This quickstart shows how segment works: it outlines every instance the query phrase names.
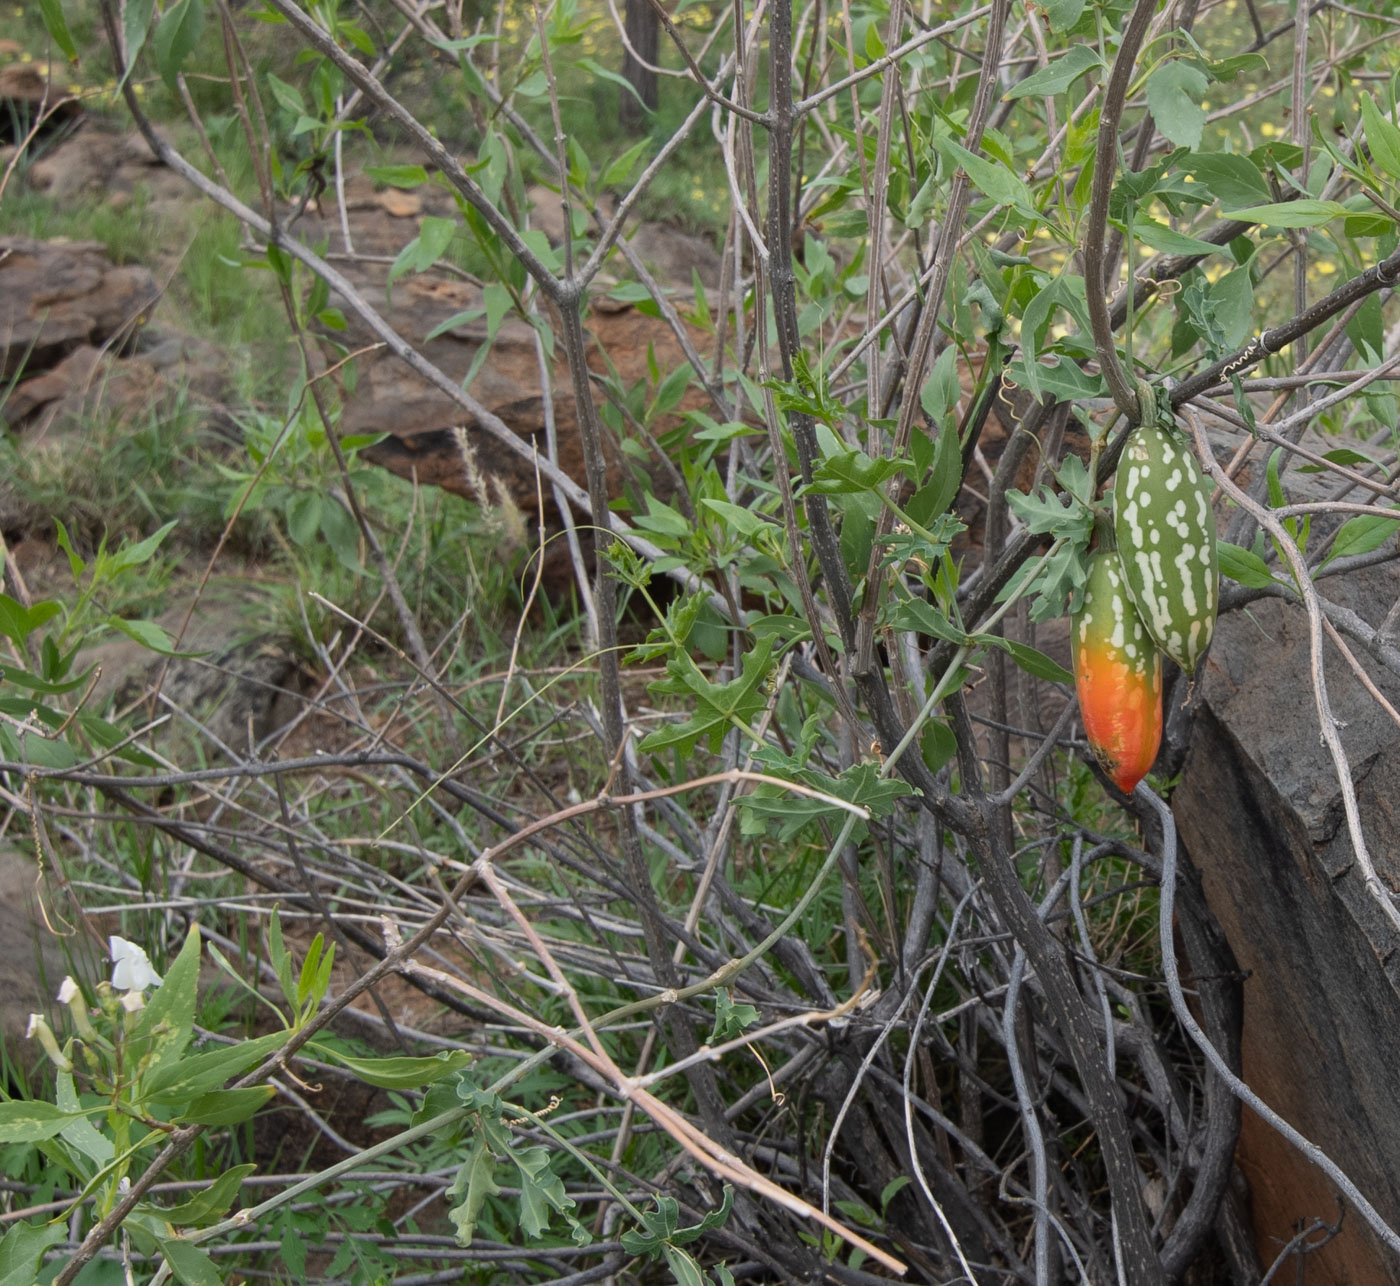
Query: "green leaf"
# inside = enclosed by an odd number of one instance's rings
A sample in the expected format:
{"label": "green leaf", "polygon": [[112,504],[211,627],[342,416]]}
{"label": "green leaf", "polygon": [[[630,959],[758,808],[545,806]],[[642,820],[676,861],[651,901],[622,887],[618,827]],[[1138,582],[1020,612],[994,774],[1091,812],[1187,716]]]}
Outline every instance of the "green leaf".
{"label": "green leaf", "polygon": [[677,1286],[705,1286],[705,1280],[696,1262],[688,1253],[668,1243],[662,1246],[663,1255]]}
{"label": "green leaf", "polygon": [[459,225],[455,219],[427,216],[421,221],[417,243],[418,247],[414,270],[421,272],[432,266],[442,257],[457,231]]}
{"label": "green leaf", "polygon": [[1018,667],[1034,677],[1057,683],[1072,685],[1075,677],[1051,658],[1034,648],[1016,641],[993,635],[975,635],[977,642],[993,645],[1007,652]]}
{"label": "green leaf", "polygon": [[60,0],[39,0],[39,6],[43,22],[49,35],[71,63],[78,63],[78,54],[67,25]]}
{"label": "green leaf", "polygon": [[208,1255],[190,1242],[177,1238],[158,1239],[160,1248],[174,1275],[185,1286],[222,1286],[222,1282],[214,1263]]}
{"label": "green leaf", "polygon": [[1351,518],[1339,529],[1326,561],[1368,553],[1378,548],[1388,540],[1400,526],[1400,518],[1390,519],[1377,515],[1362,514]]}
{"label": "green leaf", "polygon": [[176,3],[167,8],[155,31],[153,49],[157,68],[168,88],[174,93],[178,88],[176,78],[186,60],[197,44],[204,26],[203,0],[176,0]]}
{"label": "green leaf", "polygon": [[1348,214],[1347,208],[1338,202],[1308,199],[1297,200],[1251,207],[1226,212],[1226,218],[1256,223],[1270,227],[1297,228],[1320,226]]}
{"label": "green leaf", "polygon": [[941,353],[928,374],[920,393],[920,405],[936,428],[942,427],[962,396],[957,367],[957,352],[951,344]]}
{"label": "green leaf", "polygon": [[1276,579],[1262,559],[1250,550],[1221,540],[1218,546],[1219,569],[1222,575],[1244,586],[1251,588],[1263,588],[1275,583]]}
{"label": "green leaf", "polygon": [[1103,62],[1095,49],[1086,44],[1076,44],[1064,55],[1029,76],[1003,95],[1004,100],[1012,100],[1030,96],[1049,96],[1063,93],[1078,79],[1091,69],[1104,67]]}
{"label": "green leaf", "polygon": [[962,481],[962,463],[960,443],[955,428],[950,422],[938,436],[928,480],[909,500],[903,508],[915,522],[927,527],[940,515],[946,512],[958,494]]}
{"label": "green leaf", "polygon": [[320,525],[323,497],[318,491],[298,492],[289,505],[287,517],[288,534],[294,546],[305,547],[311,544]]}
{"label": "green leaf", "polygon": [[285,1044],[290,1035],[289,1031],[279,1031],[185,1057],[167,1064],[142,1078],[140,1088],[143,1098],[168,1102],[197,1096],[222,1087],[231,1077],[240,1075],[259,1064]]}
{"label": "green leaf", "polygon": [[270,72],[264,74],[266,82],[277,102],[286,110],[296,116],[302,115],[306,111],[300,91]]}
{"label": "green leaf", "polygon": [[[98,1131],[85,1115],[72,1122],[61,1131],[60,1138],[102,1168],[113,1160],[116,1148],[110,1138]],[[79,1114],[82,1110],[72,1074],[60,1071],[56,1077],[55,1104],[64,1111]]]}
{"label": "green leaf", "polygon": [[834,454],[822,460],[813,472],[813,480],[811,484],[800,489],[799,494],[841,495],[873,491],[891,478],[908,470],[910,462],[901,460],[872,459],[860,450],[853,449]]}
{"label": "green leaf", "polygon": [[1254,293],[1249,267],[1239,267],[1227,273],[1209,287],[1208,296],[1214,307],[1215,319],[1221,328],[1225,347],[1231,349],[1240,348],[1253,330]]}
{"label": "green leaf", "polygon": [[269,1084],[238,1089],[218,1090],[201,1095],[193,1100],[188,1106],[176,1111],[175,1117],[180,1123],[210,1126],[232,1126],[248,1120],[274,1096],[275,1088]]}
{"label": "green leaf", "polygon": [[249,1163],[233,1167],[217,1177],[210,1185],[179,1206],[167,1209],[152,1208],[175,1228],[203,1226],[221,1219],[240,1192],[243,1180],[257,1169],[255,1164]]}
{"label": "green leaf", "polygon": [[1134,219],[1132,227],[1134,239],[1161,253],[1189,256],[1205,256],[1224,252],[1226,247],[1213,244],[1176,231],[1165,225],[1138,214]]}
{"label": "green leaf", "polygon": [[727,527],[731,528],[746,540],[752,540],[762,528],[776,534],[778,529],[761,515],[747,508],[716,499],[702,498],[700,502],[702,507],[714,513],[723,520]]}
{"label": "green leaf", "polygon": [[[22,761],[34,767],[64,770],[71,768],[77,763],[77,756],[65,740],[44,737],[31,733],[17,734],[8,727],[0,726],[0,756],[13,761]],[[28,714],[30,710],[26,709],[16,715],[21,718]]]}
{"label": "green leaf", "polygon": [[425,1057],[400,1056],[376,1058],[354,1058],[336,1049],[317,1045],[317,1053],[346,1067],[365,1083],[385,1089],[419,1089],[471,1063],[471,1055],[463,1050],[444,1051]]}
{"label": "green leaf", "polygon": [[296,1007],[296,992],[292,969],[291,957],[284,944],[278,907],[274,905],[269,921],[268,933],[269,959],[278,978],[284,995],[290,1005]]}
{"label": "green leaf", "polygon": [[324,504],[321,509],[321,532],[343,567],[352,572],[360,572],[362,568],[359,552],[359,530],[354,520],[341,503],[336,501]]}
{"label": "green leaf", "polygon": [[32,1143],[55,1137],[74,1121],[84,1119],[85,1113],[66,1111],[54,1104],[43,1100],[14,1100],[0,1104],[0,1143]]}
{"label": "green leaf", "polygon": [[642,751],[655,751],[675,746],[683,755],[691,755],[701,737],[707,737],[712,751],[719,751],[725,733],[737,726],[747,730],[751,721],[761,715],[767,700],[761,686],[773,668],[774,639],[764,639],[742,657],[741,676],[722,685],[710,683],[688,655],[674,656],[667,663],[668,678],[650,685],[650,691],[658,695],[676,694],[686,697],[693,713],[682,722],[667,725],[649,734],[640,744]]}
{"label": "green leaf", "polygon": [[1038,222],[1041,217],[1033,202],[1029,189],[1019,176],[1003,166],[976,155],[946,137],[941,137],[934,142],[937,149],[953,164],[966,172],[974,187],[1000,205],[1010,206]]}
{"label": "green leaf", "polygon": [[134,544],[125,545],[111,556],[110,569],[115,573],[142,565],[150,559],[177,524],[175,520],[166,523],[150,536]]}
{"label": "green leaf", "polygon": [[1006,492],[1006,501],[1015,514],[1025,523],[1033,534],[1066,537],[1079,544],[1086,543],[1093,524],[1093,517],[1088,508],[1071,495],[1063,500],[1048,486],[1043,486],[1032,496],[1013,490]]}
{"label": "green leaf", "polygon": [[1216,198],[1222,209],[1248,207],[1268,203],[1271,196],[1269,188],[1257,165],[1247,157],[1230,153],[1194,153],[1185,163],[1184,168]]}
{"label": "green leaf", "polygon": [[1162,63],[1148,77],[1146,88],[1148,107],[1160,132],[1177,147],[1199,148],[1206,116],[1202,103],[1209,84],[1207,76],[1197,67],[1182,61],[1176,60]]}
{"label": "green leaf", "polygon": [[465,1247],[471,1245],[475,1227],[488,1197],[498,1195],[501,1190],[495,1181],[496,1160],[482,1135],[478,1133],[473,1139],[469,1153],[447,1193],[447,1197],[462,1197],[461,1201],[449,1209],[448,1216],[455,1227],[458,1244]]}
{"label": "green leaf", "polygon": [[131,1038],[134,1042],[144,1038],[150,1042],[140,1054],[149,1056],[152,1071],[178,1058],[185,1050],[192,1032],[197,995],[201,939],[198,924],[190,926],[186,940],[175,960],[166,971],[163,982],[153,993],[145,1008],[141,1010]]}
{"label": "green leaf", "polygon": [[48,621],[59,615],[62,609],[58,601],[42,600],[26,608],[6,594],[0,593],[0,632],[23,648],[29,635]]}
{"label": "green leaf", "polygon": [[[579,1241],[578,1232],[583,1230],[569,1214],[576,1204],[566,1193],[561,1179],[550,1167],[550,1151],[541,1145],[511,1150],[510,1159],[515,1163],[521,1182],[521,1202],[519,1213],[521,1231],[530,1239],[537,1239],[549,1230],[551,1209],[569,1219],[575,1229],[575,1242]],[[582,1245],[589,1239],[585,1230]]]}
{"label": "green leaf", "polygon": [[1024,359],[1018,359],[1007,368],[1007,376],[1019,386],[1041,393],[1051,393],[1060,401],[1072,402],[1104,396],[1107,386],[1102,376],[1083,372],[1074,361],[1063,355],[1051,352],[1045,355],[1047,360],[1037,360],[1028,367]]}
{"label": "green leaf", "polygon": [[1046,0],[1043,6],[1048,16],[1052,32],[1061,33],[1073,28],[1081,17],[1084,7],[1084,0]]}
{"label": "green leaf", "polygon": [[114,628],[148,649],[162,655],[173,656],[188,656],[193,654],[177,652],[174,648],[174,641],[163,627],[153,621],[129,620],[114,615],[109,617],[107,623]]}
{"label": "green leaf", "polygon": [[61,1219],[54,1222],[42,1224],[19,1222],[12,1224],[0,1240],[0,1286],[34,1286],[46,1249],[66,1239],[67,1223]]}
{"label": "green leaf", "polygon": [[127,60],[127,64],[121,84],[130,76],[149,34],[154,6],[154,0],[128,0],[123,17],[123,27]]}
{"label": "green leaf", "polygon": [[650,115],[650,109],[646,107],[636,89],[631,83],[617,73],[604,67],[592,58],[585,57],[577,60],[577,65],[588,71],[598,78],[613,83],[632,95]]}
{"label": "green leaf", "polygon": [[954,758],[958,750],[958,744],[956,735],[945,721],[931,718],[925,726],[920,738],[920,752],[926,767],[935,775]]}
{"label": "green leaf", "polygon": [[716,1018],[706,1044],[715,1045],[739,1037],[760,1018],[760,1014],[756,1007],[748,1003],[735,1003],[726,989],[716,991]]}
{"label": "green leaf", "polygon": [[599,186],[605,188],[619,185],[625,182],[638,161],[652,147],[652,139],[648,136],[640,140],[605,168],[599,182]]}
{"label": "green leaf", "polygon": [[967,642],[968,636],[958,625],[951,621],[931,603],[921,598],[909,597],[898,602],[890,617],[890,622],[896,629],[910,631],[926,636],[961,645]]}
{"label": "green leaf", "polygon": [[1375,165],[1393,179],[1400,179],[1400,130],[1380,113],[1371,94],[1365,94],[1361,100],[1361,107],[1366,143]]}
{"label": "green leaf", "polygon": [[363,171],[372,181],[393,187],[409,189],[417,187],[428,181],[428,174],[424,166],[411,164],[400,165],[366,166]]}

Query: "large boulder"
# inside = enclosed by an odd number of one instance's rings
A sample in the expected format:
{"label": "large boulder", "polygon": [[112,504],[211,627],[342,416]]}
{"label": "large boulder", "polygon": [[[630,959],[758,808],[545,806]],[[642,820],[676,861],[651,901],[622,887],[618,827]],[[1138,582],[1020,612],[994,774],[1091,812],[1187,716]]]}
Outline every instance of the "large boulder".
{"label": "large boulder", "polygon": [[121,347],[144,324],[160,295],[150,271],[138,265],[113,265],[99,243],[43,241],[17,237],[0,237],[0,379],[11,380],[22,370],[45,370],[81,345]]}
{"label": "large boulder", "polygon": [[[1172,802],[1183,840],[1201,871],[1208,899],[1246,975],[1244,983],[1243,1074],[1247,1084],[1346,1170],[1392,1228],[1400,1223],[1400,937],[1365,887],[1356,862],[1331,757],[1321,740],[1311,684],[1307,621],[1303,609],[1269,599],[1223,616],[1192,697],[1198,708],[1182,776]],[[1400,888],[1400,731],[1329,640],[1323,648],[1328,693],[1347,753],[1371,857],[1386,888]],[[1246,1110],[1238,1160],[1252,1188],[1252,1214],[1260,1259],[1265,1265],[1313,1218],[1335,1224],[1340,1208],[1331,1182],[1268,1126]],[[1400,1261],[1348,1210],[1339,1236],[1306,1259],[1309,1285],[1400,1282]],[[1397,595],[1393,566],[1323,583],[1327,594],[1374,624],[1382,621]],[[1400,706],[1400,682],[1351,643],[1378,688]]]}

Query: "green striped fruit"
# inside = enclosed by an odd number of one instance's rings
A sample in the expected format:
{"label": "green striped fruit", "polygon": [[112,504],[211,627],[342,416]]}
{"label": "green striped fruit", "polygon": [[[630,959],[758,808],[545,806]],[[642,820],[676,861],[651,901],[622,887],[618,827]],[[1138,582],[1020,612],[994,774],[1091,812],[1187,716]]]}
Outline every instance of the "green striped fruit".
{"label": "green striped fruit", "polygon": [[1218,605],[1218,559],[1216,525],[1205,480],[1191,450],[1174,432],[1147,422],[1130,434],[1119,463],[1114,490],[1115,532],[1125,583],[1145,626],[1159,648],[1188,674],[1193,673],[1212,636]]}
{"label": "green striped fruit", "polygon": [[1104,771],[1124,793],[1130,793],[1154,763],[1163,730],[1161,654],[1146,631],[1127,591],[1118,556],[1110,549],[1092,555],[1083,605],[1072,618],[1071,647],[1082,720],[1091,747]]}

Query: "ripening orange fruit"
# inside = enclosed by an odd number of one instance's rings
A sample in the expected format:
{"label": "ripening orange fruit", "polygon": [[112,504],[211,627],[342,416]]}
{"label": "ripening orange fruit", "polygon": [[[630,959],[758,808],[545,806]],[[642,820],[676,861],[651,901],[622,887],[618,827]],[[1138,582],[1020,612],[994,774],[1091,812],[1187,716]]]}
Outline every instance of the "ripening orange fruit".
{"label": "ripening orange fruit", "polygon": [[1163,727],[1161,654],[1147,632],[1126,589],[1117,552],[1102,549],[1092,556],[1084,604],[1072,618],[1073,661],[1082,719],[1091,746],[1103,770],[1124,793],[1130,793],[1150,769],[1159,748]]}

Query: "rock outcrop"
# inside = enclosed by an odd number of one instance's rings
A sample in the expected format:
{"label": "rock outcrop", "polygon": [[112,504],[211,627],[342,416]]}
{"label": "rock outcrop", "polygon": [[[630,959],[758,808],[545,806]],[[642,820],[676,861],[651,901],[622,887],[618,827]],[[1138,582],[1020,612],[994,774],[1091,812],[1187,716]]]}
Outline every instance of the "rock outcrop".
{"label": "rock outcrop", "polygon": [[22,370],[45,370],[82,345],[122,347],[146,321],[159,295],[151,272],[139,265],[113,265],[98,242],[48,242],[5,236],[0,239],[0,379],[11,380]]}
{"label": "rock outcrop", "polygon": [[[1321,741],[1311,683],[1306,615],[1301,608],[1269,599],[1222,616],[1193,698],[1198,708],[1181,781],[1172,800],[1183,840],[1202,875],[1206,894],[1247,977],[1244,984],[1243,1074],[1264,1099],[1340,1164],[1393,1228],[1400,1225],[1400,938],[1365,886],[1354,854],[1331,756]],[[1400,888],[1400,731],[1329,640],[1323,645],[1328,694],[1347,751],[1371,858],[1387,891]],[[1340,1208],[1330,1181],[1269,1127],[1246,1110],[1238,1164],[1252,1186],[1252,1212],[1261,1262],[1268,1265],[1287,1241],[1315,1218],[1335,1224]],[[1354,1211],[1347,1211],[1339,1237],[1306,1258],[1309,1286],[1400,1282],[1400,1266]],[[1396,600],[1394,566],[1322,582],[1329,596],[1378,624]],[[1400,682],[1351,643],[1390,703],[1400,706]]]}

